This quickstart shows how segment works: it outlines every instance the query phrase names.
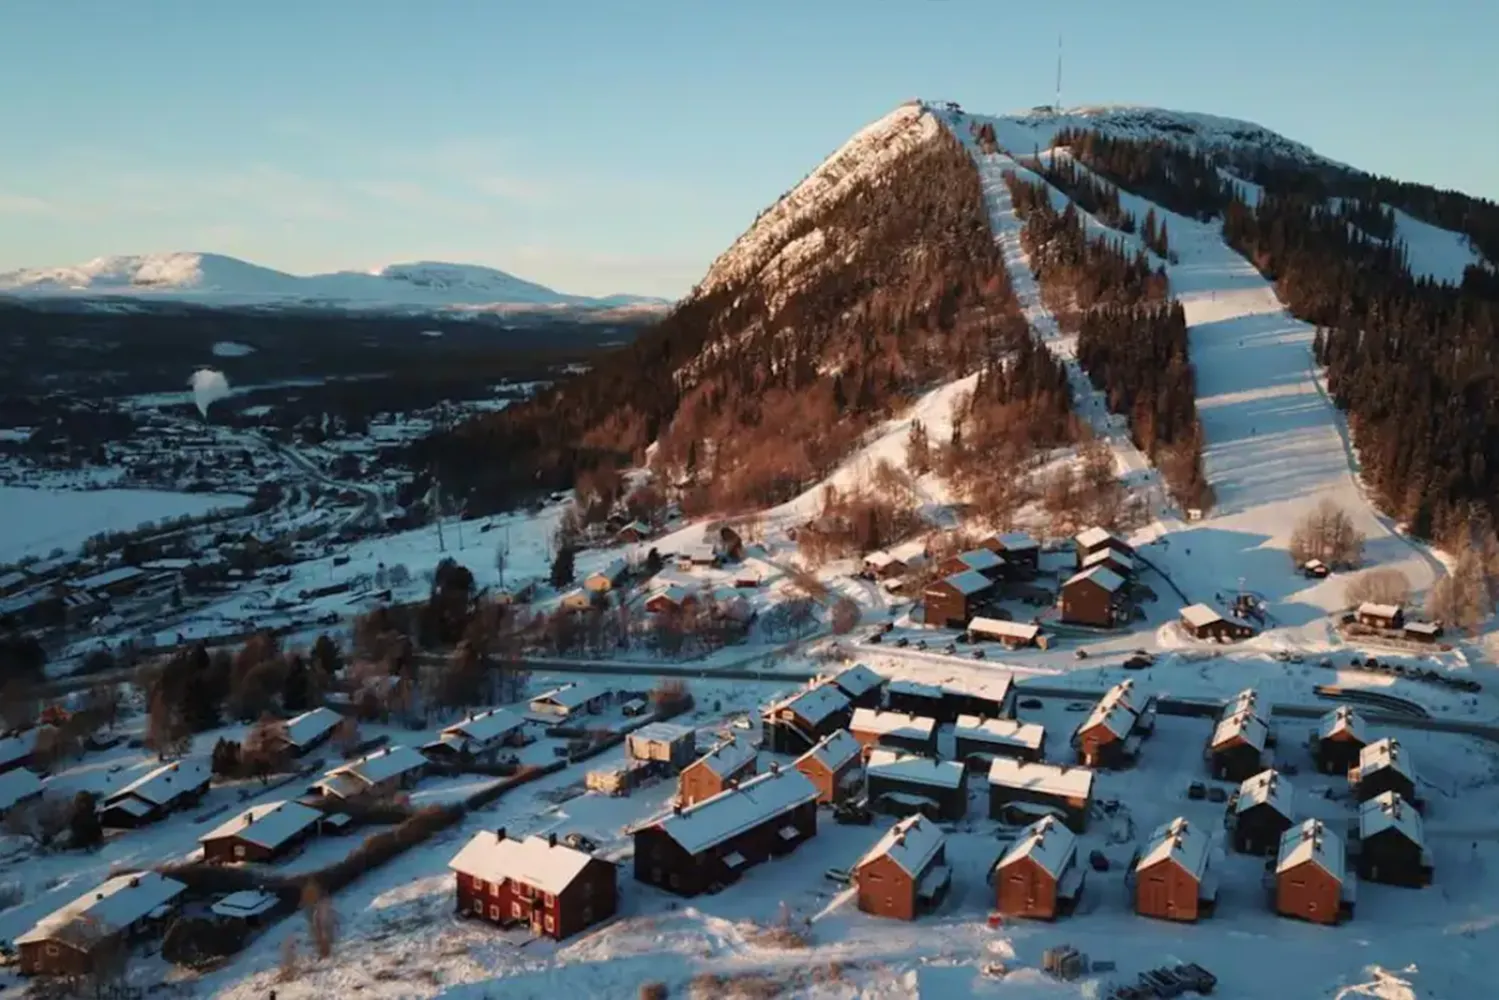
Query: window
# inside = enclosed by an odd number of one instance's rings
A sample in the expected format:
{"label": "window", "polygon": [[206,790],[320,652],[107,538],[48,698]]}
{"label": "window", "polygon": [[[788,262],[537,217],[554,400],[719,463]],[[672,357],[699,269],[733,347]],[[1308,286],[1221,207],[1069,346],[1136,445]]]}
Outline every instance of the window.
{"label": "window", "polygon": [[1308,911],[1310,913],[1316,913],[1317,909],[1317,903],[1314,901],[1309,901],[1307,905]]}
{"label": "window", "polygon": [[500,919],[501,913],[501,907],[497,904],[491,904],[489,910],[490,919],[497,921]]}
{"label": "window", "polygon": [[545,930],[550,933],[555,931],[555,923],[552,916],[548,915],[545,919]]}
{"label": "window", "polygon": [[590,881],[585,879],[582,886],[582,895],[586,898],[592,897],[594,890],[594,884]]}
{"label": "window", "polygon": [[524,914],[524,909],[523,904],[519,901],[512,901],[512,916],[518,919],[522,918]]}
{"label": "window", "polygon": [[242,845],[235,845],[233,854],[236,859],[241,859],[245,857],[245,847]]}
{"label": "window", "polygon": [[554,905],[555,901],[554,895],[550,893],[544,893],[544,904],[549,907]]}
{"label": "window", "polygon": [[59,947],[58,945],[49,943],[45,947],[45,952],[48,956],[55,957],[60,954]]}
{"label": "window", "polygon": [[476,876],[472,878],[472,887],[477,893],[481,895],[485,892],[486,884],[483,879]]}
{"label": "window", "polygon": [[872,882],[878,882],[882,880],[881,877],[877,871],[870,871],[866,872],[860,873],[860,879]]}
{"label": "window", "polygon": [[500,895],[500,882],[489,883],[489,891],[492,897],[497,897]]}

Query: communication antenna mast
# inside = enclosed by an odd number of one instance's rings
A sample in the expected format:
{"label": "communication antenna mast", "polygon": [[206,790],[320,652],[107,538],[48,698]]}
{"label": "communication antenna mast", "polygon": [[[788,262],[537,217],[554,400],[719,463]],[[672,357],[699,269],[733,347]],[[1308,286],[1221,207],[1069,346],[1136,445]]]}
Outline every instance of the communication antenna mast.
{"label": "communication antenna mast", "polygon": [[1063,36],[1059,32],[1058,41],[1057,66],[1056,79],[1056,88],[1054,110],[1059,113],[1062,109],[1061,96],[1062,87],[1063,45]]}

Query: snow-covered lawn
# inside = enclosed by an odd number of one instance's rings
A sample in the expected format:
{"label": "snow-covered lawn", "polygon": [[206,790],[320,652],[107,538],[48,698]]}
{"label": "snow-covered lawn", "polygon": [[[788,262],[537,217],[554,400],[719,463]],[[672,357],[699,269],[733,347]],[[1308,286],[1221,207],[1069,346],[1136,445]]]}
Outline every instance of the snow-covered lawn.
{"label": "snow-covered lawn", "polygon": [[113,489],[77,491],[0,486],[0,520],[6,527],[0,534],[0,563],[12,562],[27,556],[44,556],[57,547],[71,553],[90,537],[103,531],[129,531],[148,521],[156,522],[184,515],[198,515],[215,509],[243,507],[248,498],[232,494],[199,494]]}

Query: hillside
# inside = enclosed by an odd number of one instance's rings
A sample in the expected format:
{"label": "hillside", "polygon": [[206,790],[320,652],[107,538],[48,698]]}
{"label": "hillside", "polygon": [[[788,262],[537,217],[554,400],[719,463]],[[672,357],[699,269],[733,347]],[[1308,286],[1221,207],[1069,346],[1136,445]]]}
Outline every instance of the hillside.
{"label": "hillside", "polygon": [[0,295],[114,301],[123,299],[183,301],[208,306],[317,306],[369,310],[485,310],[508,307],[565,308],[663,307],[664,301],[641,296],[615,295],[597,298],[566,294],[489,267],[428,261],[394,264],[369,272],[344,271],[306,276],[293,275],[220,254],[188,252],[102,257],[74,266],[24,269],[0,275]]}

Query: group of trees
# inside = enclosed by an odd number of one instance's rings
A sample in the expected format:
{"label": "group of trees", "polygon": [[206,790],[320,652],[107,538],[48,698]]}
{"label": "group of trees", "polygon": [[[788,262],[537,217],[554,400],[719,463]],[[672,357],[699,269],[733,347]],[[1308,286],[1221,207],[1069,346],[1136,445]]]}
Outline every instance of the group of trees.
{"label": "group of trees", "polygon": [[829,560],[870,552],[905,540],[925,525],[918,513],[915,488],[909,473],[885,461],[880,461],[866,481],[846,491],[828,483],[823,489],[818,514],[796,532],[798,551],[809,565],[818,566]]}
{"label": "group of trees", "polygon": [[1292,562],[1298,568],[1314,558],[1332,569],[1351,569],[1359,564],[1363,555],[1364,536],[1357,529],[1347,511],[1329,499],[1324,499],[1312,510],[1308,512],[1294,525],[1289,544],[1289,551]]}

